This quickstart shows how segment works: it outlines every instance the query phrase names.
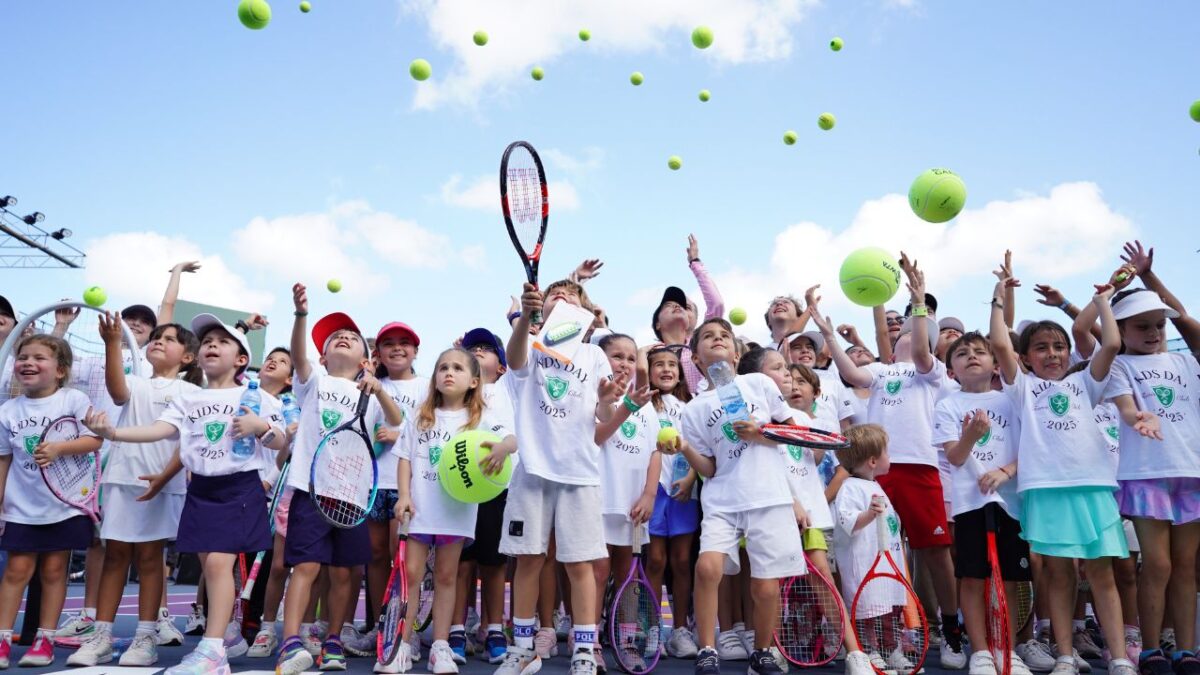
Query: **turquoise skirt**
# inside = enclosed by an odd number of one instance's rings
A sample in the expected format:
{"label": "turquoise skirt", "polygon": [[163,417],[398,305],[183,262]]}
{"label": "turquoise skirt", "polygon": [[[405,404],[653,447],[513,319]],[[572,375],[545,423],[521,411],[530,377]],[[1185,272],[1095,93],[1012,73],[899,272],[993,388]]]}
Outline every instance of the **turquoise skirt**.
{"label": "turquoise skirt", "polygon": [[1129,549],[1112,487],[1079,487],[1030,489],[1022,493],[1021,537],[1030,543],[1031,551],[1039,554],[1063,558],[1094,559],[1105,557],[1128,557]]}

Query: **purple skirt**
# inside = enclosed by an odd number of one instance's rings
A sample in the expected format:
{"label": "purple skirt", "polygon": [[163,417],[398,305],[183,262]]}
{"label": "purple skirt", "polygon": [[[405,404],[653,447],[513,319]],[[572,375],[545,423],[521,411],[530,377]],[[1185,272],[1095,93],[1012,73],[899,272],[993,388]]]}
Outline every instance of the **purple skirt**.
{"label": "purple skirt", "polygon": [[5,523],[4,531],[0,538],[0,549],[13,552],[48,552],[68,550],[84,550],[90,547],[95,535],[95,527],[91,519],[83,514],[56,523],[40,525],[33,525],[10,522]]}
{"label": "purple skirt", "polygon": [[180,522],[176,545],[177,551],[193,553],[247,553],[270,549],[273,545],[269,526],[267,497],[257,472],[248,471],[224,476],[202,476],[194,474],[189,484]]}

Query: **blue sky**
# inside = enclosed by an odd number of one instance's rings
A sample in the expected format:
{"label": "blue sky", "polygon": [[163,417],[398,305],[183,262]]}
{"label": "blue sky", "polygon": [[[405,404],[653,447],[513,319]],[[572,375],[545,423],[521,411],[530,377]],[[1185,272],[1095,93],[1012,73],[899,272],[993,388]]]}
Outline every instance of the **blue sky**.
{"label": "blue sky", "polygon": [[[100,283],[115,305],[158,302],[171,261],[200,257],[205,269],[184,279],[183,298],[267,313],[274,321],[268,342],[286,340],[293,280],[313,285],[313,312],[346,310],[370,332],[388,320],[406,320],[425,338],[424,367],[441,346],[474,324],[496,328],[523,277],[500,218],[495,177],[504,145],[521,137],[541,149],[553,182],[544,279],[560,276],[586,256],[608,262],[589,290],[619,329],[647,338],[649,313],[667,283],[694,290],[683,259],[686,236],[693,231],[729,306],[746,306],[751,316],[744,334],[762,336],[761,312],[770,296],[822,283],[828,312],[866,327],[867,312],[848,306],[836,288],[836,266],[848,251],[863,245],[902,246],[929,268],[929,289],[969,325],[982,325],[993,265],[1010,246],[1025,286],[1049,280],[1079,304],[1118,261],[1120,242],[1135,236],[1155,246],[1158,272],[1192,308],[1200,298],[1189,278],[1196,262],[1200,128],[1186,113],[1200,93],[1194,38],[1200,4],[1039,3],[724,1],[440,0],[352,3],[316,0],[307,16],[292,2],[274,1],[270,27],[252,32],[237,23],[235,2],[79,3],[22,0],[5,2],[4,153],[0,190],[47,214],[46,226],[70,228],[89,255],[87,270],[2,270],[0,291],[25,310]],[[969,186],[968,207],[956,221],[937,227],[915,219],[902,198],[915,175],[932,166],[950,166]],[[419,56],[433,63],[434,78],[420,85],[408,77],[408,63]],[[717,43],[702,53],[687,37],[700,24],[712,25]],[[1027,290],[1019,299],[1021,317],[1049,316]],[[838,116],[837,128],[820,132],[815,119],[826,110]],[[322,290],[330,276],[346,283],[338,296]],[[486,48],[470,44],[478,28],[492,36]],[[847,43],[839,54],[826,46],[835,34]],[[534,64],[546,68],[542,83],[527,76]],[[780,140],[788,128],[800,133],[794,147]],[[683,170],[668,171],[668,156],[681,155]],[[647,77],[640,88],[628,84],[635,69]],[[580,27],[593,32],[588,44],[574,37]]]}

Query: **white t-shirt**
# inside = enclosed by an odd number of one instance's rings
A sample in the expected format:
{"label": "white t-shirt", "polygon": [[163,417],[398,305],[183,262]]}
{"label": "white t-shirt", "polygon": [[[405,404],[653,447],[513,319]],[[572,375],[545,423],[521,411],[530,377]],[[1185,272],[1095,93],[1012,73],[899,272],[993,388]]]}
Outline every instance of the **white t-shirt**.
{"label": "white t-shirt", "polygon": [[[689,444],[701,455],[715,458],[715,474],[705,482],[701,501],[706,511],[734,512],[792,503],[792,497],[785,478],[786,472],[780,448],[744,441],[737,436],[731,423],[727,421],[716,390],[710,389],[699,393],[684,407],[682,433]],[[790,417],[790,411],[775,382],[761,372],[736,376],[734,381],[740,390],[751,419],[759,425],[785,420]]]}
{"label": "white t-shirt", "polygon": [[[787,479],[792,496],[798,499],[809,515],[812,528],[827,529],[833,527],[833,519],[828,503],[825,498],[823,482],[815,464],[814,451],[810,448],[792,445],[781,445],[782,454],[787,470]],[[815,418],[799,410],[791,409],[791,414],[797,424],[827,430],[839,431],[837,427],[837,420],[821,416],[825,411],[818,406],[817,414]],[[829,430],[829,424],[835,425]]]}
{"label": "white t-shirt", "polygon": [[[178,439],[170,438],[150,443],[128,443],[107,441],[104,451],[108,457],[102,475],[102,485],[146,486],[146,482],[138,477],[160,473],[165,467],[180,444]],[[149,379],[126,374],[126,383],[129,390],[129,399],[123,407],[117,427],[135,427],[151,425],[160,418],[173,401],[198,390],[197,386],[176,378],[156,377]],[[187,480],[185,472],[180,472],[161,490],[169,494],[186,494]]]}
{"label": "white t-shirt", "polygon": [[1018,492],[1028,489],[1091,486],[1117,486],[1104,461],[1107,451],[1103,435],[1094,420],[1093,409],[1100,402],[1108,380],[1098,382],[1091,376],[1090,369],[1084,369],[1057,381],[1045,380],[1018,370],[1013,384],[1004,384],[1004,392],[1011,397],[1020,417]]}
{"label": "white t-shirt", "polygon": [[889,436],[888,450],[893,464],[920,464],[938,467],[937,452],[931,440],[934,404],[944,381],[946,369],[942,363],[935,360],[933,368],[927,373],[919,373],[912,362],[890,364],[872,363],[863,367],[872,374],[871,395],[868,405],[868,422],[882,425]]}
{"label": "white t-shirt", "polygon": [[[233,438],[232,420],[239,414],[241,398],[247,386],[217,389],[197,389],[185,392],[170,403],[157,419],[176,427],[181,450],[180,455],[184,467],[193,473],[204,476],[222,476],[248,471],[260,471],[273,453],[264,450],[258,438],[253,439],[255,449],[249,457],[241,458],[232,454]],[[274,411],[271,395],[261,396],[259,416],[268,422]],[[275,433],[283,433],[277,427]]]}
{"label": "white t-shirt", "polygon": [[[932,441],[939,445],[960,441],[963,419],[977,410],[983,410],[989,418],[990,428],[970,451],[985,473],[1008,465],[1017,459],[1017,442],[1020,437],[1020,423],[1010,397],[999,391],[976,393],[964,392],[960,389],[941,399],[936,406]],[[998,503],[1014,519],[1020,519],[1020,502],[1015,481],[1007,481],[995,492],[985,495],[979,490],[978,477],[970,469],[967,463],[950,469],[952,514],[957,515],[982,508],[987,503]]]}
{"label": "white t-shirt", "polygon": [[1179,352],[1148,355],[1119,355],[1115,361],[1104,397],[1109,400],[1122,395],[1131,395],[1138,410],[1149,411],[1159,417],[1163,441],[1146,438],[1124,423],[1119,426],[1120,459],[1117,478],[1121,480],[1186,477],[1200,477],[1200,410],[1196,393],[1200,388],[1200,366],[1194,357]]}
{"label": "white t-shirt", "polygon": [[845,386],[836,370],[816,370],[821,386],[821,392],[817,398],[817,406],[823,410],[817,416],[826,419],[832,419],[835,423],[828,431],[840,433],[841,429],[840,421],[851,417],[855,414],[854,403],[851,399],[855,398],[851,389]]}
{"label": "white t-shirt", "polygon": [[[429,382],[427,378],[416,377],[405,380],[399,380],[384,378],[380,380],[382,386],[401,410],[403,419],[400,430],[411,420],[415,420],[419,407],[428,395]],[[387,426],[381,406],[376,405],[371,409],[366,421],[367,432],[373,443],[373,450],[376,455],[379,475],[378,489],[397,489],[397,469],[398,455],[390,451],[393,445],[374,441],[376,432],[381,428]]]}
{"label": "white t-shirt", "polygon": [[600,485],[600,448],[595,444],[596,414],[599,382],[612,374],[608,359],[598,346],[586,343],[580,346],[570,364],[565,364],[531,346],[524,368],[509,370],[501,380],[507,384],[514,411],[515,433],[519,441],[521,460],[526,471],[548,481],[573,485]]}
{"label": "white t-shirt", "polygon": [[870,397],[861,398],[855,390],[851,389],[850,398],[852,410],[850,421],[852,425],[868,423],[869,405]]}
{"label": "white t-shirt", "polygon": [[634,504],[640,496],[646,484],[648,470],[652,456],[656,451],[657,435],[660,425],[657,413],[652,405],[648,404],[629,416],[605,443],[601,455],[601,485],[603,496],[602,514],[628,515]]}
{"label": "white t-shirt", "polygon": [[[411,463],[412,475],[410,487],[415,513],[410,525],[410,532],[423,534],[474,537],[478,505],[461,502],[450,497],[440,485],[438,466],[444,449],[449,450],[449,440],[464,430],[463,426],[468,422],[468,412],[464,409],[455,411],[435,410],[434,424],[429,429],[418,429],[415,416],[403,426],[400,438],[390,453]],[[499,423],[486,408],[477,428],[488,430],[502,438],[511,435],[511,431]]]}
{"label": "white t-shirt", "polygon": [[[85,417],[91,404],[86,395],[74,389],[62,388],[50,396],[34,399],[21,396],[10,400],[0,407],[0,429],[4,434],[5,442],[0,445],[0,456],[8,455],[12,456],[5,488],[3,507],[0,513],[4,521],[32,525],[41,525],[57,523],[82,514],[79,510],[68,506],[53,496],[42,477],[40,469],[33,459],[33,454],[46,427],[54,420],[69,415],[81,420]],[[91,432],[80,425],[81,435],[94,436]]]}
{"label": "white t-shirt", "polygon": [[[669,497],[677,473],[681,477],[691,468],[682,452],[674,455],[666,455],[662,456],[659,483]],[[659,428],[670,427],[680,430],[682,426],[682,417],[685,404],[676,397],[670,394],[662,394],[663,410],[657,411]],[[691,494],[691,500],[697,500],[699,491],[694,483]],[[655,438],[657,448],[657,432]]]}
{"label": "white t-shirt", "polygon": [[[307,381],[301,383],[298,375],[293,375],[293,391],[297,399],[301,412],[292,448],[291,465],[288,474],[287,485],[299,490],[307,491],[312,462],[316,449],[325,434],[354,416],[360,396],[356,381],[319,372],[315,367]],[[379,405],[378,400],[372,395],[364,419],[369,420]]]}
{"label": "white t-shirt", "polygon": [[1117,475],[1120,458],[1120,419],[1119,412],[1115,404],[1110,402],[1104,402],[1094,408],[1095,422],[1102,432],[1108,451],[1106,455],[1106,463],[1111,471],[1111,475],[1115,479]]}
{"label": "white t-shirt", "polygon": [[[887,546],[897,565],[903,565],[900,521],[882,488],[877,482],[851,476],[844,481],[833,504],[836,524],[833,539],[834,554],[840,574],[842,591],[848,605],[852,602],[862,582],[870,571],[879,551],[877,524],[873,521],[857,531],[853,530],[858,517],[870,508],[873,498],[881,497],[887,505],[887,510],[876,518],[884,518],[886,523]],[[888,598],[864,598],[859,601],[861,607],[880,606],[885,602],[891,605],[906,603],[905,593],[899,584],[872,584],[887,589],[897,589],[896,596]]]}

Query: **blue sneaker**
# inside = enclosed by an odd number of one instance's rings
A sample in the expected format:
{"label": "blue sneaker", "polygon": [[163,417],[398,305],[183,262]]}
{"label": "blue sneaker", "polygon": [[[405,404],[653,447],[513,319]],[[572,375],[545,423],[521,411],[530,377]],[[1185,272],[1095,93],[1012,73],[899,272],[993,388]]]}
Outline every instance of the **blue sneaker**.
{"label": "blue sneaker", "polygon": [[280,648],[275,671],[276,675],[299,675],[313,665],[313,659],[298,636],[291,636],[286,639]]}
{"label": "blue sneaker", "polygon": [[490,664],[499,664],[503,662],[508,649],[508,642],[504,633],[500,631],[488,631],[485,642],[485,657]]}
{"label": "blue sneaker", "polygon": [[339,639],[330,637],[323,643],[321,653],[317,661],[319,670],[324,671],[330,671],[334,670],[343,671],[347,668],[343,645]]}
{"label": "blue sneaker", "polygon": [[453,655],[453,661],[458,664],[467,664],[466,648],[467,644],[467,639],[465,631],[452,631],[449,635],[447,640],[450,649]]}

